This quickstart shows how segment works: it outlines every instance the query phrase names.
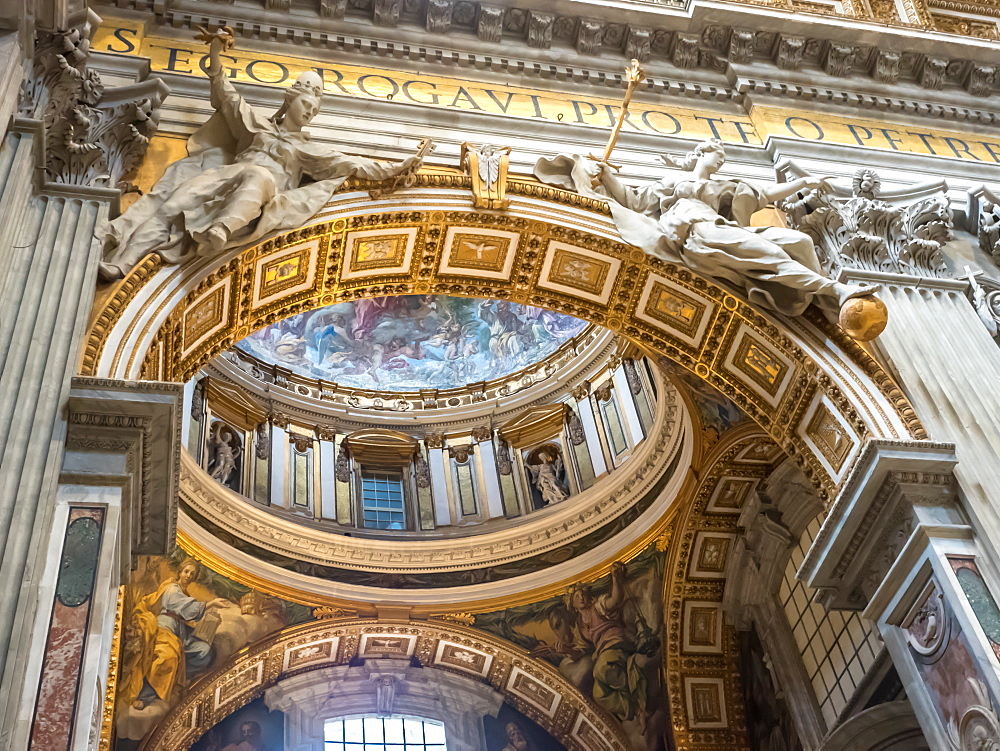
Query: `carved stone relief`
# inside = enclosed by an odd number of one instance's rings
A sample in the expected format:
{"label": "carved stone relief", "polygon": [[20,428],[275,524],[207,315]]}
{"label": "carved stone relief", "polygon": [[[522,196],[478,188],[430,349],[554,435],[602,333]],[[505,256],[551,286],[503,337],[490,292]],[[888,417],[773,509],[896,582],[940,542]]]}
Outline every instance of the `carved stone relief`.
{"label": "carved stone relief", "polygon": [[158,79],[116,89],[106,89],[98,73],[86,66],[91,53],[88,31],[84,29],[71,29],[67,31],[40,32],[36,41],[32,69],[22,85],[20,112],[22,116],[41,120],[45,127],[45,168],[47,180],[60,184],[117,188],[127,191],[133,188],[127,179],[143,158],[150,138],[158,127],[160,103],[169,89]]}
{"label": "carved stone relief", "polygon": [[794,195],[782,204],[793,225],[814,239],[822,268],[832,276],[844,268],[931,277],[945,277],[948,273],[941,247],[952,238],[953,218],[949,202],[940,185],[914,195],[912,202],[904,204],[882,200],[880,178],[874,170],[862,167],[854,176],[851,197],[844,199],[811,191]]}

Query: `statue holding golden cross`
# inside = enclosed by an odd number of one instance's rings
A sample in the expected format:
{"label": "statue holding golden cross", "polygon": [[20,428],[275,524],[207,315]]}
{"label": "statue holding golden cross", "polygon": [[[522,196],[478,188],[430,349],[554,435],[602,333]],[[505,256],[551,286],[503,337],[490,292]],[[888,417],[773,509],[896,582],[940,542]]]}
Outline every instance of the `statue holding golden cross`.
{"label": "statue holding golden cross", "polygon": [[[592,155],[588,157],[601,164],[610,167],[616,170],[620,170],[620,165],[616,165],[610,162],[610,158],[615,147],[622,127],[628,115],[628,109],[634,91],[645,79],[645,74],[637,59],[632,59],[630,65],[626,67],[626,76],[627,86],[618,118],[610,134],[603,156],[599,158]],[[592,179],[592,184],[595,188],[600,182],[599,173]]]}

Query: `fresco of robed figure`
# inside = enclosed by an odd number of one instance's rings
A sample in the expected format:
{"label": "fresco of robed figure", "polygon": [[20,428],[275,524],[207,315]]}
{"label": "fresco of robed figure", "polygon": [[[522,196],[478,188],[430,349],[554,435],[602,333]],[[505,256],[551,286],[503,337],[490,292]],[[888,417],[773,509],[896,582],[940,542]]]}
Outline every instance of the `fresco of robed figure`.
{"label": "fresco of robed figure", "polygon": [[610,574],[595,582],[573,585],[564,596],[501,611],[477,616],[475,626],[529,649],[533,656],[548,660],[577,688],[618,719],[636,751],[658,751],[669,746],[669,717],[662,673],[662,573],[664,554],[652,546],[627,564],[614,563]]}
{"label": "fresco of robed figure", "polygon": [[311,619],[310,609],[261,594],[225,578],[178,551],[172,558],[142,557],[126,589],[120,676],[116,704],[118,751],[131,751],[184,695],[190,684],[248,644],[288,625]]}

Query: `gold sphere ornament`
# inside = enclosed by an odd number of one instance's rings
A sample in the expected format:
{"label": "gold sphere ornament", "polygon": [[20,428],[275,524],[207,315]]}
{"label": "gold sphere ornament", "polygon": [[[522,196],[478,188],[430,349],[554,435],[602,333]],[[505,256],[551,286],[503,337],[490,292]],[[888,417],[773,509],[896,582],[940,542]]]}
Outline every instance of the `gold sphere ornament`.
{"label": "gold sphere ornament", "polygon": [[848,299],[841,308],[839,315],[839,324],[846,334],[856,340],[865,342],[873,340],[883,332],[888,322],[888,311],[886,305],[879,299],[874,294]]}

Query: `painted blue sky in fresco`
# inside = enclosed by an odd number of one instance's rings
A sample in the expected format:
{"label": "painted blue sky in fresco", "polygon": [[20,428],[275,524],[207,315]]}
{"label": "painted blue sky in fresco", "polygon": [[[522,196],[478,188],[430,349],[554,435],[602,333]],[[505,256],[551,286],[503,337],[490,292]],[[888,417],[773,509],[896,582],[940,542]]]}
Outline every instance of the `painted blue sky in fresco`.
{"label": "painted blue sky in fresco", "polygon": [[265,361],[281,365],[306,376],[331,381],[349,387],[377,390],[411,391],[423,388],[447,389],[503,377],[542,360],[586,328],[586,322],[554,312],[508,302],[432,295],[413,295],[346,302],[289,317],[250,335],[236,346]]}

